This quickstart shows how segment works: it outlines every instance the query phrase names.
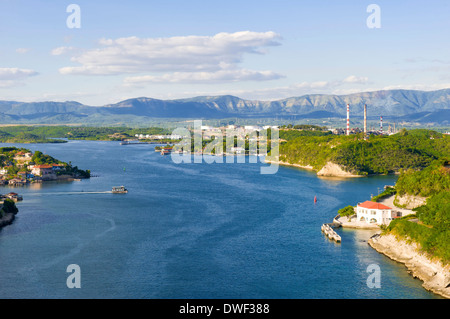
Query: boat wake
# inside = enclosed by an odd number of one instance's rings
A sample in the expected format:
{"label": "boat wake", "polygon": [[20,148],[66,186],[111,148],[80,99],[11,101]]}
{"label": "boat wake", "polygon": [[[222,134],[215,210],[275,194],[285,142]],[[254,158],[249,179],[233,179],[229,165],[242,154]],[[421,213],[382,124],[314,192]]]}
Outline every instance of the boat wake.
{"label": "boat wake", "polygon": [[46,193],[48,192],[30,193],[25,196],[45,196],[52,195],[50,196],[59,195],[71,195],[90,194],[111,194],[114,192],[110,191],[79,191],[75,192],[60,192]]}

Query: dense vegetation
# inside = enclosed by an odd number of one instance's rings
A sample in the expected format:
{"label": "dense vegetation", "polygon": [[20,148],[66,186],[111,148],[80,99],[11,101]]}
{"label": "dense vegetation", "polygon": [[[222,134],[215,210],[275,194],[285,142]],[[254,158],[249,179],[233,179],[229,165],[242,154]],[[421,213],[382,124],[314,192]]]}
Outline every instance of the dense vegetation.
{"label": "dense vegetation", "polygon": [[339,210],[338,209],[338,214],[342,217],[348,216],[352,216],[356,214],[356,213],[353,206],[349,205],[349,206],[343,208]]}
{"label": "dense vegetation", "polygon": [[299,137],[308,136],[321,136],[332,135],[331,131],[313,130],[307,129],[309,130],[301,129],[302,130],[297,129],[293,129],[283,130],[283,129],[279,131],[279,139],[289,141]]}
{"label": "dense vegetation", "polygon": [[435,161],[428,167],[420,171],[409,169],[403,172],[399,178],[396,185],[396,190],[399,195],[407,194],[412,195],[418,195],[424,197],[428,197],[443,191],[450,192],[450,169],[447,158],[443,158]]}
{"label": "dense vegetation", "polygon": [[440,133],[422,129],[406,131],[390,136],[370,136],[369,140],[364,140],[362,134],[346,136],[338,135],[314,136],[304,136],[293,139],[281,144],[280,149],[280,160],[293,164],[310,165],[319,170],[329,161],[339,164],[347,171],[360,175],[397,173],[401,170],[410,168],[417,169],[427,167],[433,161],[444,156],[450,156],[450,138]]}
{"label": "dense vegetation", "polygon": [[449,162],[445,159],[441,159],[434,162],[428,167],[421,171],[415,171],[409,170],[402,173],[396,184],[397,194],[419,195],[428,197],[426,204],[415,209],[419,223],[414,223],[410,221],[411,217],[392,221],[387,230],[387,231],[410,239],[420,244],[423,250],[442,259],[446,263],[450,262],[450,171]]}
{"label": "dense vegetation", "polygon": [[373,197],[370,201],[377,202],[387,197],[389,197],[396,194],[397,192],[395,188],[393,187],[386,187],[386,188],[383,192],[378,195]]}
{"label": "dense vegetation", "polygon": [[8,198],[5,198],[3,202],[2,208],[0,210],[0,217],[4,217],[6,213],[7,214],[16,214],[18,213],[18,209],[16,206],[14,201]]}
{"label": "dense vegetation", "polygon": [[45,137],[34,134],[28,132],[20,131],[12,133],[9,133],[4,131],[0,131],[0,142],[7,143],[63,143],[67,142],[65,140],[45,138]]}
{"label": "dense vegetation", "polygon": [[7,143],[45,143],[66,142],[63,140],[58,140],[58,138],[96,140],[120,140],[128,138],[134,138],[136,134],[152,135],[161,134],[171,134],[171,131],[161,128],[153,127],[149,128],[137,129],[126,127],[84,127],[62,126],[6,126],[0,128],[0,142]]}

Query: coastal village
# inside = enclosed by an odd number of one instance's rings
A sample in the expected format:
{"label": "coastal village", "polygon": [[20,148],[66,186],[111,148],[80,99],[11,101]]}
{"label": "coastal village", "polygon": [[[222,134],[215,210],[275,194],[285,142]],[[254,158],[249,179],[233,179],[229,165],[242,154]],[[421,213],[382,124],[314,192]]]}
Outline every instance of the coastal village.
{"label": "coastal village", "polygon": [[[40,183],[48,181],[65,180],[73,180],[90,177],[90,172],[81,170],[75,167],[70,164],[59,161],[48,155],[46,155],[38,151],[34,152],[24,149],[20,149],[13,147],[0,148],[0,185],[21,186],[31,183]],[[2,196],[16,201],[21,200],[21,196],[15,193],[10,193]]]}
{"label": "coastal village", "polygon": [[[19,149],[15,147],[4,147],[0,149],[0,185],[13,187],[22,186],[32,183],[41,183],[49,181],[64,180],[79,180],[90,177],[90,170],[84,171],[74,167],[70,164],[59,161],[54,158],[39,151],[33,152],[26,149]],[[22,196],[15,192],[9,192],[4,194],[0,194],[0,227],[11,224],[15,218],[18,210],[14,203],[23,200]]]}

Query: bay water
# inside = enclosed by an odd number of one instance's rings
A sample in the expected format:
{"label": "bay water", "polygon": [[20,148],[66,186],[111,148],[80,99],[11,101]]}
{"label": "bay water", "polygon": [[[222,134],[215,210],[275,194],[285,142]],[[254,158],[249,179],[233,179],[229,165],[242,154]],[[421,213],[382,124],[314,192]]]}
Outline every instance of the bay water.
{"label": "bay water", "polygon": [[[328,240],[319,229],[323,223],[331,222],[339,208],[367,200],[388,185],[394,184],[397,176],[383,176],[349,179],[318,178],[314,172],[281,166],[274,175],[260,175],[260,164],[240,163],[228,164],[186,163],[178,164],[154,151],[155,145],[121,145],[117,142],[91,141],[70,141],[65,144],[14,144],[14,146],[38,150],[83,169],[90,169],[94,177],[87,180],[68,182],[50,182],[22,187],[1,187],[0,193],[17,192],[25,199],[18,203],[19,212],[14,223],[0,230],[0,298],[143,298],[147,299],[222,298],[325,299],[355,298],[360,299],[439,298],[423,288],[420,281],[409,275],[405,267],[376,252],[366,242],[375,231],[342,229],[336,230],[342,238],[340,245]],[[67,279],[71,274],[66,268],[73,264],[79,265],[81,288],[68,288]],[[380,268],[380,288],[370,288],[368,281],[372,264]],[[129,194],[111,194],[111,187],[123,185],[129,190]]]}

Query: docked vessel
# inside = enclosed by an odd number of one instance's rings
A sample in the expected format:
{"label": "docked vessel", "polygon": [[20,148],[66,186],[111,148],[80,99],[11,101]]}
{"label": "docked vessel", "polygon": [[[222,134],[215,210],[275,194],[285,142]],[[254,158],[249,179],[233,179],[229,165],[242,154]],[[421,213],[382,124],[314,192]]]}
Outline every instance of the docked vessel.
{"label": "docked vessel", "polygon": [[128,193],[128,190],[123,186],[114,186],[116,187],[112,187],[112,193],[117,193],[119,194]]}

